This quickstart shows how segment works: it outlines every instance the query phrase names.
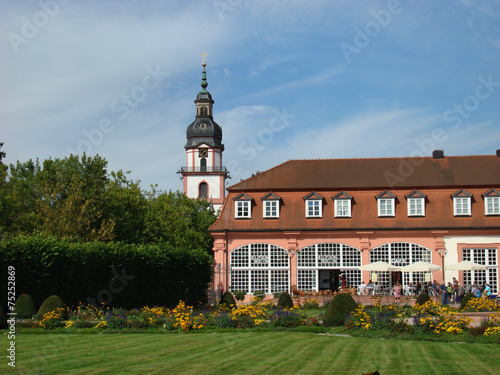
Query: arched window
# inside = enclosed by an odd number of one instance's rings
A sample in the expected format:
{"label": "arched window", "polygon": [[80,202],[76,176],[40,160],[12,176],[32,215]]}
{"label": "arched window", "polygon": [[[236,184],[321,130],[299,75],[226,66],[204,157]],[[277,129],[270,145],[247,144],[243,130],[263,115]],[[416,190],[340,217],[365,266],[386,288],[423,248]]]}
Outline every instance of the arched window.
{"label": "arched window", "polygon": [[284,249],[271,244],[263,243],[254,243],[242,246],[231,251],[230,256],[231,283],[230,288],[231,291],[242,290],[253,294],[256,290],[263,291],[267,294],[285,291],[289,290],[289,259],[288,252]]}
{"label": "arched window", "polygon": [[202,158],[200,161],[200,171],[202,172],[206,172],[207,170],[207,162],[206,158]]}
{"label": "arched window", "polygon": [[208,199],[208,184],[204,182],[203,182],[199,184],[199,198],[202,199]]}
{"label": "arched window", "polygon": [[[394,242],[381,245],[370,250],[370,263],[382,261],[398,267],[406,266],[419,261],[431,263],[431,250],[423,246],[414,243],[402,242]],[[423,283],[430,280],[429,276],[425,276],[431,272],[383,272],[379,271],[375,272],[372,271],[370,277],[375,273],[377,274],[377,284],[384,287],[391,287],[397,279],[402,273],[402,279],[403,285],[408,285],[410,282],[415,283],[419,282]]]}
{"label": "arched window", "polygon": [[361,265],[361,251],[351,246],[340,243],[326,242],[328,243],[317,243],[301,249],[297,252],[297,286],[299,290],[310,290],[317,291],[320,286],[320,281],[319,276],[326,274],[329,271],[338,271],[342,270],[347,280],[347,286],[358,286],[361,282],[361,271],[358,270]]}

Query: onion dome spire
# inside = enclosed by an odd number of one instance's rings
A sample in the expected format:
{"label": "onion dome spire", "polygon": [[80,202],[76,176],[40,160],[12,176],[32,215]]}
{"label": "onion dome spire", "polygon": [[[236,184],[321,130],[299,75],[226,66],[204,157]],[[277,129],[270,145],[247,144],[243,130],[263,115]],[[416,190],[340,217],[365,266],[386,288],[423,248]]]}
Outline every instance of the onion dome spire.
{"label": "onion dome spire", "polygon": [[205,70],[206,64],[206,59],[207,53],[205,52],[202,53],[203,58],[202,67],[203,65],[202,80],[201,84],[202,90],[199,92],[203,93],[207,93],[206,87],[207,89],[208,84],[206,76],[206,68]]}
{"label": "onion dome spire", "polygon": [[208,85],[206,77],[206,59],[207,54],[203,51],[203,64],[202,62],[203,69],[201,85],[202,89],[197,95],[196,99],[194,102],[196,106],[196,115],[195,119],[188,127],[186,132],[187,140],[185,148],[190,148],[197,147],[201,144],[204,144],[210,147],[214,147],[224,149],[222,142],[222,130],[218,124],[213,119],[213,100],[210,93],[206,89]]}

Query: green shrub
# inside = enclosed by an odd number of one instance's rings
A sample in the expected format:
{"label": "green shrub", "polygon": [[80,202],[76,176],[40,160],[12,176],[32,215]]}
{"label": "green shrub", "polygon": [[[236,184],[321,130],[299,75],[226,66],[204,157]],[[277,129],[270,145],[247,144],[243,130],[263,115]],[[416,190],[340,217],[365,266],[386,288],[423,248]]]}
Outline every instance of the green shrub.
{"label": "green shrub", "polygon": [[7,316],[1,304],[0,305],[0,329],[4,329],[7,328]]}
{"label": "green shrub", "polygon": [[461,303],[461,309],[464,309],[466,305],[472,298],[476,298],[476,296],[472,293],[468,293],[462,298]]}
{"label": "green shrub", "polygon": [[265,296],[266,295],[263,291],[257,290],[255,291],[254,292],[254,301],[257,302],[261,301]]}
{"label": "green shrub", "polygon": [[231,308],[236,306],[236,302],[233,296],[230,292],[225,292],[220,300],[219,305],[224,306]]}
{"label": "green shrub", "polygon": [[293,302],[289,293],[287,292],[282,292],[277,303],[277,307],[280,309],[291,308],[293,307]]}
{"label": "green shrub", "polygon": [[416,304],[420,305],[424,305],[425,303],[431,299],[429,295],[426,293],[421,293],[418,297],[416,303]]}
{"label": "green shrub", "polygon": [[37,313],[36,308],[32,298],[29,294],[21,294],[18,298],[15,304],[15,310],[18,318],[27,319],[31,319]]}
{"label": "green shrub", "polygon": [[246,294],[246,292],[244,291],[235,291],[234,294],[235,299],[239,301],[243,301]]}
{"label": "green shrub", "polygon": [[68,319],[68,314],[63,301],[61,298],[55,295],[52,295],[45,300],[38,311],[36,318],[37,320],[41,320],[46,313],[55,311],[59,308],[60,308],[66,309],[65,310],[62,316],[63,321],[64,320]]}
{"label": "green shrub", "polygon": [[347,316],[357,308],[357,304],[349,293],[337,293],[332,299],[328,305],[323,317],[323,326],[340,326],[344,324]]}
{"label": "green shrub", "polygon": [[275,298],[278,298],[279,299],[282,293],[285,293],[283,292],[277,292],[273,294],[274,299]]}

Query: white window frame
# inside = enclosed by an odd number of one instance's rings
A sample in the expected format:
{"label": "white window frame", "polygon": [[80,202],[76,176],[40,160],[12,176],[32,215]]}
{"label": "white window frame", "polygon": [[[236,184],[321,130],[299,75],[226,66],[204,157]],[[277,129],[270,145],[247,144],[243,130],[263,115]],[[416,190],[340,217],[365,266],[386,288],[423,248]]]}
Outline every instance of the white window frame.
{"label": "white window frame", "polygon": [[236,200],[235,203],[235,218],[239,219],[244,218],[251,218],[251,201],[249,200]]}
{"label": "white window frame", "polygon": [[[263,201],[263,218],[279,218],[279,200],[275,199],[268,199]],[[275,214],[272,214],[273,209],[273,205],[275,210]]]}
{"label": "white window frame", "polygon": [[299,290],[311,290],[318,291],[320,282],[319,275],[319,270],[339,269],[343,269],[347,277],[347,286],[358,286],[361,281],[361,271],[358,270],[361,265],[361,251],[353,246],[340,243],[326,242],[328,243],[316,243],[303,248],[297,251],[297,275],[296,284]]}
{"label": "white window frame", "polygon": [[243,290],[249,293],[253,293],[257,290],[263,291],[267,294],[272,294],[278,292],[286,291],[290,289],[290,275],[289,271],[290,263],[290,258],[286,249],[271,244],[263,243],[251,243],[231,250],[230,255],[230,289],[233,293],[236,290]]}
{"label": "white window frame", "polygon": [[[378,198],[378,216],[381,217],[394,217],[395,215],[395,198]],[[382,213],[382,202],[387,203],[385,202],[390,202],[391,206],[391,208],[390,212],[387,212],[387,204],[385,204],[385,213]]]}
{"label": "white window frame", "polygon": [[306,217],[309,218],[322,218],[322,200],[320,199],[306,199],[305,202]]}
{"label": "white window frame", "polygon": [[[334,202],[335,217],[351,217],[351,199],[335,199]],[[347,207],[344,207],[345,204],[347,204]],[[339,211],[340,208],[340,213]],[[347,212],[344,211],[346,210]]]}
{"label": "white window frame", "polygon": [[[414,197],[410,197],[408,198],[407,199],[407,204],[408,216],[418,216],[420,217],[425,216],[425,198],[418,197],[412,198]],[[413,205],[415,209],[415,213],[411,213]],[[422,210],[419,214],[418,210],[420,209]]]}
{"label": "white window frame", "polygon": [[485,215],[500,215],[500,197],[498,196],[492,196],[490,197],[484,197],[485,213]]}
{"label": "white window frame", "polygon": [[[471,216],[471,198],[469,197],[453,197],[453,202],[454,216]],[[465,208],[464,206],[465,203]]]}

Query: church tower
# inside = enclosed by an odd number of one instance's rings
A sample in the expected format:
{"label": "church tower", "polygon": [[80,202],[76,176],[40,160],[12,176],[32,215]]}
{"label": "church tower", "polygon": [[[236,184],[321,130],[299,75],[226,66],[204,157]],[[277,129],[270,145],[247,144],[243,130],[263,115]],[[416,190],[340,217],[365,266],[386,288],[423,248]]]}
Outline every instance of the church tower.
{"label": "church tower", "polygon": [[211,95],[206,89],[208,85],[206,77],[206,60],[205,62],[206,53],[203,53],[203,67],[201,87],[202,88],[194,102],[196,106],[196,118],[188,127],[186,132],[187,142],[185,146],[186,154],[186,167],[181,167],[180,171],[183,181],[183,190],[185,195],[191,198],[195,198],[206,199],[212,202],[215,211],[221,208],[225,197],[225,182],[228,177],[228,171],[222,164],[222,153],[224,149],[222,142],[222,129],[213,119],[213,101]]}

